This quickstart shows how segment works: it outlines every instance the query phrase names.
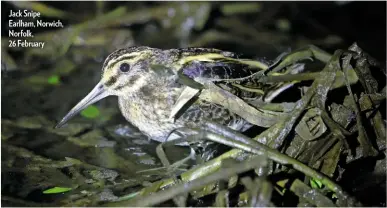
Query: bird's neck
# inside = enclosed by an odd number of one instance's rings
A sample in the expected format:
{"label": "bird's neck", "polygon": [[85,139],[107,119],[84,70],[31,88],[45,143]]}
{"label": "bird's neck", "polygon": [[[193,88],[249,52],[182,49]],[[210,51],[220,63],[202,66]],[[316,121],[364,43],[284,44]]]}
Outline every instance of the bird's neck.
{"label": "bird's neck", "polygon": [[155,82],[148,82],[148,84],[141,87],[136,91],[131,93],[126,96],[119,96],[119,100],[123,107],[133,108],[130,110],[136,109],[146,114],[150,111],[155,111],[156,114],[157,109],[163,110],[170,111],[176,102],[182,91],[182,87],[165,82],[153,81]]}

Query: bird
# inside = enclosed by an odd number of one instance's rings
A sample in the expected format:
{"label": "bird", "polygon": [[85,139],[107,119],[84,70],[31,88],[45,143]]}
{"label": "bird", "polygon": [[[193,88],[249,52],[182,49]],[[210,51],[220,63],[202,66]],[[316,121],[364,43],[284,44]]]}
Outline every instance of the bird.
{"label": "bird", "polygon": [[256,93],[250,92],[245,92],[226,80],[237,79],[243,80],[235,83],[246,85],[259,86],[251,79],[242,79],[250,76],[266,68],[268,63],[245,58],[241,54],[212,48],[186,48],[162,49],[145,46],[132,46],[116,50],[108,55],[102,66],[101,79],[89,93],[65,115],[55,128],[61,127],[82,110],[88,106],[108,96],[117,96],[120,111],[127,121],[136,127],[151,139],[160,142],[165,142],[171,132],[181,127],[196,128],[208,120],[227,126],[234,130],[242,132],[248,130],[253,125],[221,105],[198,99],[194,99],[174,120],[170,120],[170,114],[178,98],[183,92],[184,86],[201,87],[200,80],[206,79],[213,80],[215,84],[240,97],[257,97]]}

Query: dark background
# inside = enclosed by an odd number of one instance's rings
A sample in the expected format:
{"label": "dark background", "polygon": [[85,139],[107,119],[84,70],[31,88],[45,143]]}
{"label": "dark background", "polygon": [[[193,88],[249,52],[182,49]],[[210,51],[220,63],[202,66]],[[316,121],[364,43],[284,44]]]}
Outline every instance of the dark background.
{"label": "dark background", "polygon": [[[368,52],[376,58],[380,60],[385,60],[386,54],[386,1],[349,1],[347,2],[263,2],[266,4],[271,4],[275,7],[280,8],[276,12],[276,17],[282,17],[287,19],[291,22],[292,26],[290,33],[293,35],[299,35],[311,38],[315,38],[324,37],[328,34],[336,34],[344,39],[342,47],[346,48],[352,43],[356,41],[364,50]],[[69,9],[80,15],[80,18],[87,13],[93,12],[94,8],[90,8],[90,4],[84,7],[80,6],[74,6],[74,3],[68,2],[44,2],[49,5],[66,10]],[[13,7],[6,3],[2,2],[2,36],[8,36],[8,10]],[[157,2],[125,2],[135,5],[139,4],[152,6],[163,3]],[[208,24],[211,24],[211,19],[215,18],[220,13],[213,8]],[[113,9],[117,6],[122,4],[122,2],[111,2],[107,6]],[[78,5],[82,5],[82,3],[77,2]],[[130,27],[136,27],[135,24]],[[269,28],[271,25],[267,25]]]}

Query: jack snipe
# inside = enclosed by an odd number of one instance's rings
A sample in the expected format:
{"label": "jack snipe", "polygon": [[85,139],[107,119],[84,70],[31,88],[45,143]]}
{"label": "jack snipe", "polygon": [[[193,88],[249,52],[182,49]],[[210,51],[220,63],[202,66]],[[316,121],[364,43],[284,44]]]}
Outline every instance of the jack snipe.
{"label": "jack snipe", "polygon": [[[111,95],[118,96],[119,106],[124,117],[141,131],[152,139],[162,142],[167,138],[171,131],[180,127],[198,127],[204,120],[208,119],[230,127],[238,131],[244,131],[252,125],[247,121],[219,105],[197,99],[177,118],[173,122],[169,118],[171,111],[176,101],[182,92],[185,85],[180,80],[183,75],[185,79],[198,81],[202,78],[217,79],[216,84],[236,95],[240,96],[241,91],[226,81],[218,81],[226,79],[243,78],[263,69],[256,64],[251,64],[254,60],[244,59],[233,53],[215,49],[195,48],[162,50],[148,47],[131,47],[117,50],[108,56],[102,67],[102,77],[100,81],[89,94],[74,107],[69,112],[56,126],[59,127],[66,123],[70,118],[89,105]],[[246,80],[243,84],[254,84],[252,80]],[[256,96],[253,92],[245,96]]]}

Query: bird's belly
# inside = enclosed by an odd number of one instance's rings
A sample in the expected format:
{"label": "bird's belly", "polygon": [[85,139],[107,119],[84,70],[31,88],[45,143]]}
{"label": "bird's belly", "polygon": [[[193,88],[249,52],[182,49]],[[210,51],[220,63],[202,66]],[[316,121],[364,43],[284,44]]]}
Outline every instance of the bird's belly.
{"label": "bird's belly", "polygon": [[160,103],[143,103],[131,102],[123,99],[119,99],[119,105],[121,112],[126,119],[128,121],[151,139],[161,142],[165,141],[170,133],[177,128],[183,127],[182,122],[178,121],[173,122],[173,121],[169,119],[169,115],[172,106],[166,105],[160,106]]}
{"label": "bird's belly", "polygon": [[129,100],[119,98],[119,104],[121,112],[126,119],[128,121],[139,129],[143,133],[147,135],[150,139],[162,142],[166,141],[166,139],[173,139],[168,137],[172,131],[182,127],[196,127],[200,125],[203,120],[202,117],[221,123],[237,131],[243,131],[251,127],[251,125],[243,119],[237,116],[230,116],[228,111],[221,111],[224,113],[217,112],[218,108],[213,106],[207,109],[206,108],[208,115],[204,114],[202,115],[195,104],[188,109],[182,116],[174,121],[169,118],[173,105],[162,101],[158,102],[154,100],[150,103],[148,103],[143,100],[136,102]]}

